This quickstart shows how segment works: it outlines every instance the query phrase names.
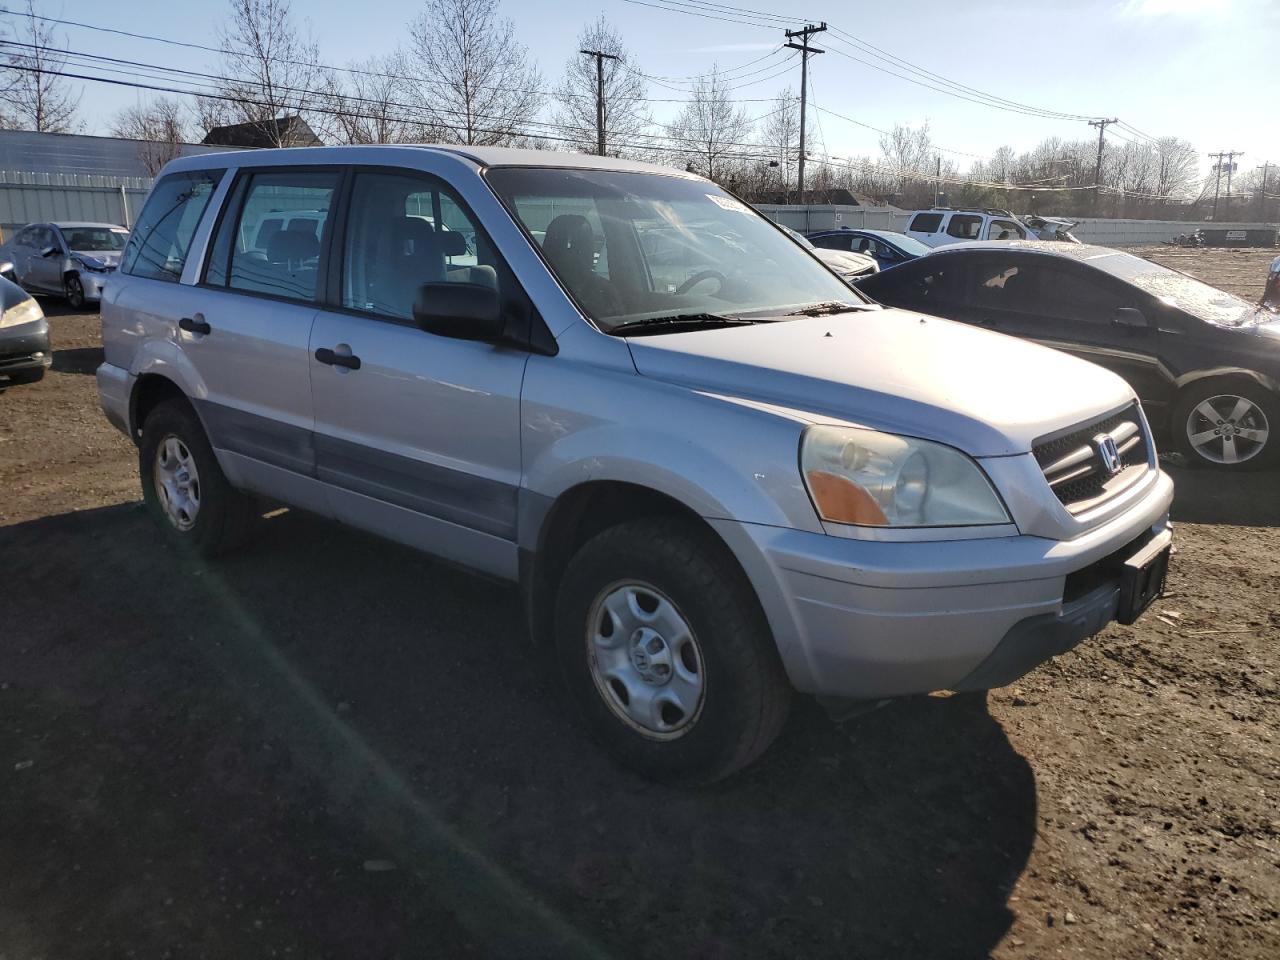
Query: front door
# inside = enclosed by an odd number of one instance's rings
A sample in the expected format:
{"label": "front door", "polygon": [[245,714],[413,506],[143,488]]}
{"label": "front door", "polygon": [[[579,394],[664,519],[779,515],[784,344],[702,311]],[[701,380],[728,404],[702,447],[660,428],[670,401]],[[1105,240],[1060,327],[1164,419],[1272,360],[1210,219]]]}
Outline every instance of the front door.
{"label": "front door", "polygon": [[[1160,407],[1169,401],[1175,389],[1174,378],[1158,356],[1162,337],[1172,334],[1161,329],[1155,303],[1135,288],[1088,268],[1033,256],[993,256],[975,260],[966,288],[968,295],[964,319],[1008,334],[1029,339],[1091,361],[1118,374],[1130,384],[1144,404]],[[1116,323],[1120,308],[1134,308],[1142,312],[1147,321],[1146,327]]]}
{"label": "front door", "polygon": [[423,332],[413,322],[413,305],[423,283],[479,283],[497,286],[506,302],[524,296],[473,216],[443,181],[425,173],[387,170],[355,173],[345,223],[341,229],[340,307],[317,315],[310,342],[317,476],[326,483],[334,515],[351,524],[418,547],[453,562],[514,579],[516,572],[516,509],[521,470],[519,400],[527,353],[514,347],[441,337]]}

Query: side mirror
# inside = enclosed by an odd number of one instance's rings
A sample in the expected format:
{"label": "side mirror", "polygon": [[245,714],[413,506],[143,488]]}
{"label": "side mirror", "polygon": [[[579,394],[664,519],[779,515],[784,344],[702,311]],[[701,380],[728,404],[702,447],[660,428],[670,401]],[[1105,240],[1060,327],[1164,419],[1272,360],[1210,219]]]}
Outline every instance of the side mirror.
{"label": "side mirror", "polygon": [[4,261],[0,263],[0,276],[16,284],[17,280],[15,265],[9,261]]}
{"label": "side mirror", "polygon": [[1149,325],[1147,319],[1141,310],[1131,307],[1120,307],[1113,312],[1111,320],[1113,325],[1124,327],[1146,329]]}
{"label": "side mirror", "polygon": [[414,319],[420,329],[426,332],[456,339],[496,342],[505,339],[506,327],[498,291],[488,285],[468,283],[430,282],[420,286],[413,308]]}
{"label": "side mirror", "polygon": [[58,255],[59,251],[57,247],[52,245],[44,248],[40,251],[39,256],[46,259],[52,258]]}

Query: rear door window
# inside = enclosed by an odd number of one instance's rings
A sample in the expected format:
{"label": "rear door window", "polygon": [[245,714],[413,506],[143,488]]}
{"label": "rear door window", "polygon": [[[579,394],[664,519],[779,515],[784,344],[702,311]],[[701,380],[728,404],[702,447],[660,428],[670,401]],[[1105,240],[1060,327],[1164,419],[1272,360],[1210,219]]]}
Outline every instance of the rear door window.
{"label": "rear door window", "polygon": [[188,171],[166,175],[155,185],[130,235],[130,239],[122,257],[121,271],[132,276],[176,282],[180,280],[194,234],[224,170],[209,171]]}
{"label": "rear door window", "polygon": [[983,217],[979,215],[959,214],[953,214],[950,219],[946,231],[948,235],[956,238],[968,240],[975,240],[980,237]]}
{"label": "rear door window", "polygon": [[220,225],[205,282],[245,292],[305,301],[315,301],[323,252],[322,238],[326,237],[340,174],[332,170],[295,170],[280,172],[264,171],[252,173],[237,186],[238,210],[231,209]]}
{"label": "rear door window", "polygon": [[848,251],[851,249],[852,237],[837,235],[828,235],[812,238],[811,241],[815,247],[840,251]]}
{"label": "rear door window", "polygon": [[916,232],[927,233],[933,233],[937,231],[942,223],[943,215],[939,213],[920,213],[915,216],[910,225],[909,229]]}

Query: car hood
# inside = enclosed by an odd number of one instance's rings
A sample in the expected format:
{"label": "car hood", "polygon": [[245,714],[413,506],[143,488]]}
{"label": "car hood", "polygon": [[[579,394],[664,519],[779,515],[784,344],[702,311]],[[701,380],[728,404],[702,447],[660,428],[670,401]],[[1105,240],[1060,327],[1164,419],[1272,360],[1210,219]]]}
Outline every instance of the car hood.
{"label": "car hood", "polygon": [[1134,397],[1129,385],[1109,371],[1055,350],[945,320],[890,308],[713,330],[631,338],[628,342],[639,374],[694,388],[788,408],[813,421],[838,420],[947,443],[975,456],[1001,456],[1027,453],[1038,437],[1120,408]]}
{"label": "car hood", "polygon": [[118,267],[123,251],[80,251],[72,250],[72,256],[91,266],[102,268],[113,268]]}
{"label": "car hood", "polygon": [[834,250],[823,248],[815,248],[814,252],[827,266],[843,276],[864,274],[877,271],[877,262],[872,258],[864,254]]}

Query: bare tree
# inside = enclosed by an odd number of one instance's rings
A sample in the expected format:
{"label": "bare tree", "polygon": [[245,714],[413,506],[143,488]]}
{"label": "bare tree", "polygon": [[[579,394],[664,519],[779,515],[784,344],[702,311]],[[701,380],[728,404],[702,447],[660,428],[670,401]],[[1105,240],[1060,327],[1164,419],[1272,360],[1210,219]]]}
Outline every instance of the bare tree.
{"label": "bare tree", "polygon": [[1199,156],[1190,142],[1176,137],[1160,137],[1154,146],[1156,165],[1155,192],[1162,196],[1183,199],[1189,198],[1194,194],[1199,178]]}
{"label": "bare tree", "polygon": [[[628,139],[633,143],[653,125],[653,119],[644,101],[646,86],[643,78],[634,67],[633,59],[617,31],[601,15],[596,21],[584,27],[578,36],[578,49],[599,51],[616,58],[603,60],[603,105],[606,154],[613,156],[634,155],[637,151],[627,146]],[[597,145],[597,115],[596,108],[598,79],[595,58],[577,52],[567,61],[564,75],[553,93],[557,104],[554,120],[565,136],[571,138],[574,145],[585,152],[595,152]]]}
{"label": "bare tree", "polygon": [[525,47],[516,40],[512,21],[498,18],[497,0],[426,0],[420,16],[409,25],[409,42],[398,58],[398,72],[405,78],[402,99],[421,104],[425,121],[439,130],[442,141],[481,145],[506,145],[524,134],[524,128],[542,106],[541,78]]}
{"label": "bare tree", "polygon": [[932,142],[928,122],[917,128],[896,124],[891,132],[880,137],[880,145],[884,168],[896,180],[898,192],[909,206],[921,206],[933,203],[934,177],[939,171],[947,178],[955,174],[954,164],[941,158]]}
{"label": "bare tree", "polygon": [[4,93],[12,123],[20,128],[49,133],[69,133],[80,127],[76,117],[81,94],[73,93],[66,78],[59,74],[66,68],[66,58],[57,45],[53,25],[37,19],[34,0],[28,0],[26,15],[19,20],[21,27],[6,59]]}
{"label": "bare tree", "polygon": [[138,151],[139,159],[149,175],[154,177],[165,164],[181,155],[181,146],[189,139],[183,105],[175,99],[160,97],[148,104],[128,107],[119,111],[112,122],[111,130],[112,136],[139,141]]}
{"label": "bare tree", "polygon": [[325,82],[323,102],[324,110],[316,115],[317,129],[322,130],[330,141],[349,144],[428,142],[440,137],[421,109],[415,109],[398,99],[404,83],[396,76],[397,62],[395,56],[373,58],[351,65],[348,71],[332,71]]}
{"label": "bare tree", "polygon": [[690,100],[668,128],[668,134],[684,152],[684,160],[695,171],[711,179],[727,179],[743,149],[741,145],[751,133],[752,123],[745,110],[735,105],[727,86],[720,77],[717,68],[713,66],[711,73],[698,79]]}
{"label": "bare tree", "polygon": [[799,100],[788,86],[774,98],[772,111],[764,119],[763,139],[778,166],[774,168],[777,172],[776,181],[781,190],[790,192],[792,182],[791,169],[799,154]]}
{"label": "bare tree", "polygon": [[205,100],[196,107],[203,120],[255,124],[274,147],[294,146],[300,144],[295,126],[275,122],[288,117],[299,117],[321,104],[323,74],[315,41],[299,29],[293,18],[290,0],[229,0],[229,18],[219,33],[220,46],[226,50],[221,72],[231,79],[220,90],[222,101]]}

